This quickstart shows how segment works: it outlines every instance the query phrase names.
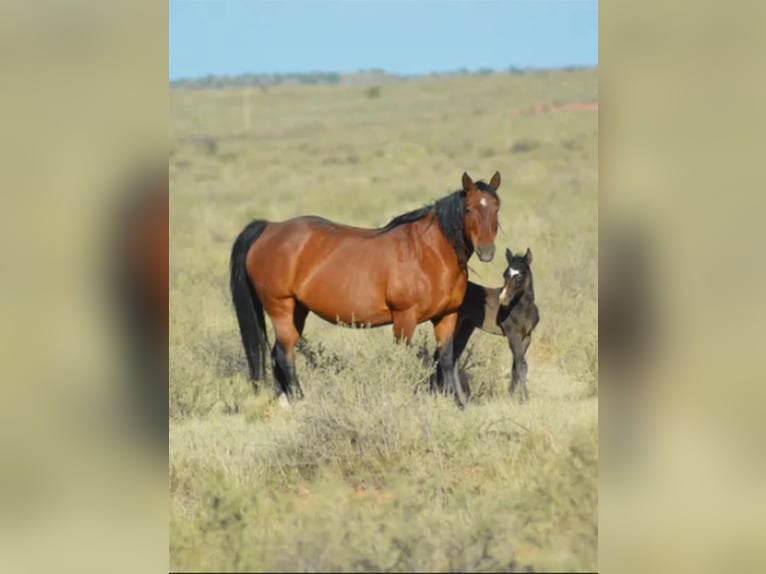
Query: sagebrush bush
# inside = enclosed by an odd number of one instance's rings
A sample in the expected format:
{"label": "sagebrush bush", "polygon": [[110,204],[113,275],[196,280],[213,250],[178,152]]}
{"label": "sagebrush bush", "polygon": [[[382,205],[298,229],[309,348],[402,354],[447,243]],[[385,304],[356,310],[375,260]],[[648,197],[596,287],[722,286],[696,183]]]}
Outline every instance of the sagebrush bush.
{"label": "sagebrush bush", "polygon": [[[310,474],[285,472],[284,464],[301,452],[315,454],[315,435],[303,436],[309,425],[303,420],[296,424],[296,432],[283,435],[278,447],[268,455],[244,464],[250,469],[242,474],[232,472],[231,459],[224,459],[198,476],[196,494],[187,512],[176,511],[171,546],[178,568],[270,570],[331,570],[335,569],[409,571],[417,570],[472,571],[479,569],[521,571],[528,567],[559,569],[595,569],[597,536],[596,481],[597,436],[587,428],[573,433],[572,443],[558,444],[550,432],[540,429],[517,433],[502,441],[462,442],[460,447],[470,452],[456,452],[449,447],[455,438],[481,426],[476,419],[454,423],[453,406],[431,404],[431,439],[411,440],[424,432],[411,428],[404,451],[373,456],[342,447],[345,436],[333,436],[331,450],[338,457],[318,467]],[[303,439],[305,451],[294,450]]]}

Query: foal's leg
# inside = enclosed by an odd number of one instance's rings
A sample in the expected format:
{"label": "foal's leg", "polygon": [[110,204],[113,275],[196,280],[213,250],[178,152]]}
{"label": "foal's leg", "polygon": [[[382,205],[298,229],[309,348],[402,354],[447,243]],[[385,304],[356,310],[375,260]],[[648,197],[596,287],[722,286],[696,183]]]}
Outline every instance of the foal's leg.
{"label": "foal's leg", "polygon": [[446,386],[453,395],[455,401],[459,408],[463,409],[464,406],[460,399],[458,389],[458,379],[456,371],[456,364],[454,358],[454,338],[458,316],[458,313],[451,313],[440,318],[432,320],[434,327],[434,331],[437,342],[437,349],[439,360],[439,365],[443,373],[446,380]]}
{"label": "foal's leg", "polygon": [[528,401],[527,380],[527,375],[528,369],[526,359],[526,353],[531,341],[531,336],[528,335],[522,339],[522,347],[520,367],[520,376],[522,388],[522,397],[524,402]]}
{"label": "foal's leg", "polygon": [[511,380],[509,389],[509,393],[512,398],[515,393],[519,381],[518,378],[518,364],[519,360],[518,357],[521,346],[520,339],[514,330],[512,332],[507,334],[507,338],[512,355],[512,361]]}
{"label": "foal's leg", "polygon": [[276,338],[276,342],[272,350],[272,357],[274,365],[274,372],[282,391],[286,394],[290,402],[303,398],[303,392],[297,377],[295,366],[295,346],[300,338],[300,333],[296,325],[295,317],[296,303],[291,297],[275,301],[270,301],[267,311],[272,320]]}
{"label": "foal's leg", "polygon": [[525,358],[526,351],[530,342],[530,337],[521,337],[515,330],[510,333],[508,338],[513,357],[513,361],[510,391],[510,395],[513,396],[518,385],[521,384],[521,402],[528,400],[528,395],[526,387],[527,364]]}

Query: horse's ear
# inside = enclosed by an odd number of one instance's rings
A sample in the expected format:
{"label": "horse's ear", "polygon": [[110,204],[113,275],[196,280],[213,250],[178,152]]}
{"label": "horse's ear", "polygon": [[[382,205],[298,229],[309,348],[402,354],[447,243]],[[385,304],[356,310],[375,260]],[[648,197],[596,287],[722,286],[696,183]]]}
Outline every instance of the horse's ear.
{"label": "horse's ear", "polygon": [[513,256],[512,252],[510,248],[506,248],[506,258],[508,263],[510,264],[512,260]]}
{"label": "horse's ear", "polygon": [[490,184],[496,191],[498,189],[501,183],[501,178],[500,174],[497,170],[491,179]]}
{"label": "horse's ear", "polygon": [[530,249],[528,248],[525,254],[525,261],[527,265],[530,265],[532,262],[532,253]]}
{"label": "horse's ear", "polygon": [[462,183],[464,191],[468,193],[475,190],[475,186],[470,176],[465,171],[462,177]]}

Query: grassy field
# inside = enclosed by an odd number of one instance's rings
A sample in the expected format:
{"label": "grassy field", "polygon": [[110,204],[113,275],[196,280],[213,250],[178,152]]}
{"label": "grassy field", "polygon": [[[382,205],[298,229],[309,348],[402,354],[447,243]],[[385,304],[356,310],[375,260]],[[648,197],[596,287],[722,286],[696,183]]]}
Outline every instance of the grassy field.
{"label": "grassy field", "polygon": [[[171,509],[170,568],[188,570],[505,571],[590,570],[597,569],[598,355],[597,70],[432,78],[382,85],[377,91],[363,85],[308,86],[171,92],[171,268],[170,475]],[[228,291],[228,258],[235,235],[253,218],[279,220],[310,213],[358,226],[376,226],[459,188],[463,171],[487,182],[496,169],[502,174],[498,256],[488,265],[472,257],[470,280],[499,287],[506,248],[534,251],[533,273],[541,320],[528,353],[530,402],[523,406],[508,399],[511,356],[505,339],[476,332],[461,364],[461,374],[469,380],[475,397],[465,411],[459,412],[448,398],[430,396],[425,389],[428,372],[423,360],[436,348],[430,323],[419,325],[412,348],[394,345],[391,327],[362,330],[333,326],[310,314],[296,367],[307,399],[289,410],[278,408],[269,389],[253,390],[245,377],[246,364]]]}

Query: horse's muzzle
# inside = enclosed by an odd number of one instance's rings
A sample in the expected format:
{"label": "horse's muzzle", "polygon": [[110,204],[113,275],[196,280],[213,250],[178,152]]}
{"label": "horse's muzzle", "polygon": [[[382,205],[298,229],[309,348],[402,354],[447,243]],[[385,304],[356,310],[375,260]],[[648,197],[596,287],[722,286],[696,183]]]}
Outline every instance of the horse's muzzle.
{"label": "horse's muzzle", "polygon": [[481,245],[477,246],[476,251],[478,258],[483,262],[488,262],[492,261],[495,253],[495,247],[492,243],[488,245]]}

